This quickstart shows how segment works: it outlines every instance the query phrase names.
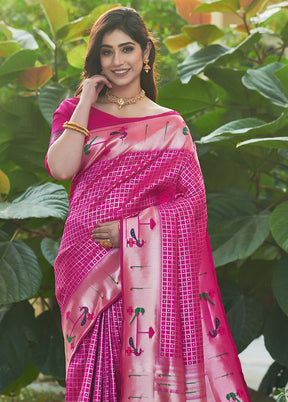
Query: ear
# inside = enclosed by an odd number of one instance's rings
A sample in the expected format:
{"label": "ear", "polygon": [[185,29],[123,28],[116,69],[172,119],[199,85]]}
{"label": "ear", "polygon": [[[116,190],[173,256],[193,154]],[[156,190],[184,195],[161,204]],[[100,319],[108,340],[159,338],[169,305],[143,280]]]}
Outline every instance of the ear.
{"label": "ear", "polygon": [[143,55],[144,59],[148,59],[149,57],[152,46],[151,42],[149,41],[147,44],[146,48],[143,53]]}

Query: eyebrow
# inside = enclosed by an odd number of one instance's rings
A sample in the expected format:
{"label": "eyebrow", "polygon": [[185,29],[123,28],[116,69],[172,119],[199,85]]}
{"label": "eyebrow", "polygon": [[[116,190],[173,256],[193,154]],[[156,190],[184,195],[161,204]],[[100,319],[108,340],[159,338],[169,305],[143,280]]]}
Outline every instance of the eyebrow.
{"label": "eyebrow", "polygon": [[[118,47],[122,47],[128,45],[135,45],[135,43],[131,42],[124,42],[126,43],[122,43],[118,45]],[[114,47],[109,45],[103,44],[99,46],[102,47],[112,48]]]}

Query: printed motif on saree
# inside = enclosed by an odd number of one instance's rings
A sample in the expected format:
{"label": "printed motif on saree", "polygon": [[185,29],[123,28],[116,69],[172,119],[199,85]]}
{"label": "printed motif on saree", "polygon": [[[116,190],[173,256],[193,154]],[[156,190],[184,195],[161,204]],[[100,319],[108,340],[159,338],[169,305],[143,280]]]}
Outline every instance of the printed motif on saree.
{"label": "printed motif on saree", "polygon": [[[126,122],[94,130],[90,129],[91,135],[85,142],[81,169],[72,182],[70,196],[70,212],[66,223],[59,254],[55,262],[56,294],[61,310],[67,367],[84,337],[93,326],[98,315],[122,295],[123,301],[123,318],[121,364],[121,401],[139,400],[148,401],[196,401],[219,402],[230,401],[251,402],[241,369],[237,354],[226,319],[215,274],[206,227],[206,204],[204,184],[194,145],[185,122],[175,111],[160,115]],[[121,220],[121,249],[108,250],[91,240],[91,230],[100,222],[116,220]]]}

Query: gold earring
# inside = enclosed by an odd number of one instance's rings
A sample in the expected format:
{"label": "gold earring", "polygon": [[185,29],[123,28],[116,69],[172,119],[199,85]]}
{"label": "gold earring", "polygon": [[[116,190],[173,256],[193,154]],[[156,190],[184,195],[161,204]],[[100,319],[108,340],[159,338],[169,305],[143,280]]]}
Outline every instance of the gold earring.
{"label": "gold earring", "polygon": [[151,70],[151,68],[148,63],[149,63],[149,59],[148,58],[144,60],[144,64],[145,64],[143,68],[147,74],[149,71],[149,70]]}

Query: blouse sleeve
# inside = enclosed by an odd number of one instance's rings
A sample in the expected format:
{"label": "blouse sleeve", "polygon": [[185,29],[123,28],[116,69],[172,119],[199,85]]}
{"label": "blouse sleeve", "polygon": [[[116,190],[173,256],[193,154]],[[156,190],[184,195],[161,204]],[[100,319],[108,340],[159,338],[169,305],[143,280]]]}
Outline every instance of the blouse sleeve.
{"label": "blouse sleeve", "polygon": [[[64,132],[63,125],[66,121],[69,121],[76,107],[77,103],[76,101],[75,103],[75,98],[70,98],[72,99],[67,99],[62,102],[59,106],[57,110],[54,112],[53,117],[52,127],[50,140],[48,148],[48,150],[51,146],[62,134]],[[46,154],[44,163],[47,170],[50,176],[52,176],[48,164],[47,158],[47,154]]]}

